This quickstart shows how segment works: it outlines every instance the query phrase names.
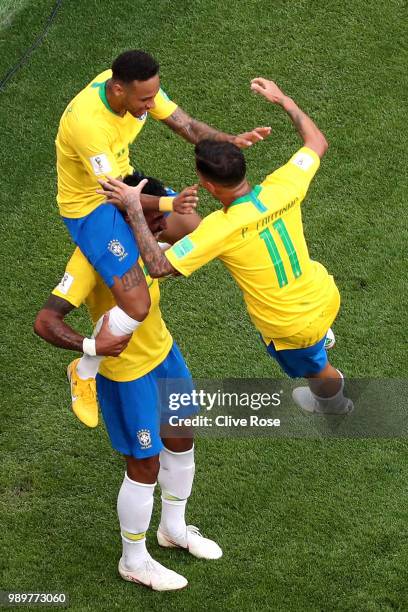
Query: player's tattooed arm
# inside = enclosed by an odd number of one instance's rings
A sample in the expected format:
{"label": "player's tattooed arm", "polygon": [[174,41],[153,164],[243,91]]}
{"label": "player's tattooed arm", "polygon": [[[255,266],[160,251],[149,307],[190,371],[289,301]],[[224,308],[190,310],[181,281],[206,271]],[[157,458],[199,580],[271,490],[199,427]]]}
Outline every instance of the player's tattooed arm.
{"label": "player's tattooed arm", "polygon": [[233,136],[220,132],[204,123],[193,118],[180,108],[178,108],[167,118],[164,121],[168,127],[188,141],[194,144],[203,139],[208,138],[224,140],[232,140]]}
{"label": "player's tattooed arm", "polygon": [[261,77],[257,77],[251,81],[251,89],[253,92],[263,96],[272,103],[282,107],[290,117],[305,145],[315,151],[319,157],[323,157],[328,148],[328,144],[324,135],[310,117],[298,107],[295,101],[288,96],[279,88],[275,82]]}
{"label": "player's tattooed arm", "polygon": [[178,271],[174,268],[164,254],[150,230],[146,222],[145,217],[141,208],[132,208],[130,206],[127,210],[129,221],[139,247],[142,258],[151,277],[156,278],[172,275],[179,275]]}
{"label": "player's tattooed arm", "polygon": [[239,135],[232,135],[218,130],[206,124],[191,117],[179,107],[163,122],[171,129],[189,142],[195,144],[204,139],[208,139],[231,142],[241,148],[246,148],[257,142],[262,140],[269,135],[271,131],[271,127],[258,127],[249,132],[246,132]]}
{"label": "player's tattooed arm", "polygon": [[38,314],[34,324],[34,329],[35,333],[51,344],[58,347],[73,350],[82,351],[82,345],[84,337],[75,331],[68,325],[64,322],[64,317],[75,308],[71,303],[57,296],[51,295],[46,302]]}
{"label": "player's tattooed arm", "polygon": [[[307,116],[295,103],[291,104],[287,100],[285,110],[291,119],[300,136],[304,141],[307,137],[307,131],[304,125],[304,121]],[[284,106],[284,104],[281,105]]]}
{"label": "player's tattooed arm", "polygon": [[321,159],[328,149],[328,144],[323,134],[309,116],[297,106],[297,104],[290,98],[286,97],[281,105],[289,116],[293,123],[305,146],[309,147],[317,153]]}

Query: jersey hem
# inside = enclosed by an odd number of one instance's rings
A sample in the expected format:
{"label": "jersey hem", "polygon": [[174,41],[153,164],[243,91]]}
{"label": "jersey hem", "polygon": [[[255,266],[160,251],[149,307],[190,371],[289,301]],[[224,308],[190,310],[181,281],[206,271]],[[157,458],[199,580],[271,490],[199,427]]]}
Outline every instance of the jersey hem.
{"label": "jersey hem", "polygon": [[[152,371],[166,359],[172,348],[174,341],[171,335],[170,337],[170,343],[169,345],[158,358],[146,367],[139,371],[138,371],[137,375],[126,375],[122,377],[113,374],[103,367],[104,361],[103,359],[100,365],[99,373],[106,378],[112,381],[117,382],[130,382],[138,379],[144,376]],[[132,369],[131,367],[128,369]]]}
{"label": "jersey hem", "polygon": [[[334,322],[340,309],[341,299],[337,286],[334,284],[335,289],[327,302],[318,315],[295,331],[288,333],[286,332],[284,336],[272,336],[264,334],[256,325],[256,328],[267,346],[272,341],[275,345],[276,350],[281,350],[299,348],[306,348],[313,345],[321,339]],[[328,309],[327,315],[323,318],[321,326],[317,326],[313,329],[314,326],[326,311]],[[293,341],[304,333],[304,338],[299,338],[299,347],[295,346],[297,343]],[[305,340],[308,335],[310,343],[305,346]]]}
{"label": "jersey hem", "polygon": [[61,217],[65,217],[71,219],[78,219],[83,218],[89,215],[90,214],[100,206],[103,205],[104,201],[101,201],[101,202],[91,207],[86,209],[86,211],[82,210],[79,212],[75,213],[62,210],[61,206],[59,206],[59,212]]}

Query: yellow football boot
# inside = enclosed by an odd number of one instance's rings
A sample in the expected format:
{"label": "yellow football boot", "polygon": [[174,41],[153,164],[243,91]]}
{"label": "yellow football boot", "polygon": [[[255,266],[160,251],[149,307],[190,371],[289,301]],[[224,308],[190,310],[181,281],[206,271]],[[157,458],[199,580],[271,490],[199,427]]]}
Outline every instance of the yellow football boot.
{"label": "yellow football boot", "polygon": [[80,358],[77,358],[68,365],[67,371],[67,375],[71,390],[72,409],[77,418],[88,427],[93,428],[98,425],[98,414],[99,410],[96,393],[96,382],[94,378],[84,380],[79,377],[76,370]]}

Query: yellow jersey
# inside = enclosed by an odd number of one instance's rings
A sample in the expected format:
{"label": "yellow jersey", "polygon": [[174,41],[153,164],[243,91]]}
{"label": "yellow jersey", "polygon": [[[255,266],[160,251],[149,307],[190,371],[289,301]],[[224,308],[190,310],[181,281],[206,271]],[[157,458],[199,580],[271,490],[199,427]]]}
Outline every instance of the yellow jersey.
{"label": "yellow jersey", "polygon": [[[128,175],[133,172],[129,157],[129,146],[141,131],[146,121],[147,113],[139,118],[133,117],[130,113],[120,116],[111,109],[107,100],[105,88],[107,80],[112,76],[112,70],[106,70],[100,74],[78,94],[67,106],[60,121],[56,142],[58,185],[57,200],[62,217],[79,218],[87,215],[105,200],[104,196],[99,195],[95,192],[99,185],[96,179],[103,178],[108,174],[115,177]],[[163,120],[170,116],[178,107],[161,89],[155,97],[155,107],[148,112],[154,119]]]}
{"label": "yellow jersey", "polygon": [[242,291],[251,320],[267,344],[273,340],[277,350],[310,346],[322,338],[335,318],[340,304],[339,294],[333,278],[321,264],[310,259],[303,231],[300,205],[320,164],[320,160],[316,153],[304,146],[283,166],[268,176],[249,193],[237,199],[225,210],[218,210],[205,217],[196,230],[173,245],[165,254],[175,269],[186,277],[214,258],[219,258],[226,266]]}
{"label": "yellow jersey", "polygon": [[[159,306],[160,298],[160,291],[157,279],[151,279],[141,259],[139,263],[145,273],[151,300],[151,306],[148,315],[133,334],[129,344],[119,357],[106,357],[101,361],[99,372],[108,379],[121,382],[130,381],[145,375],[161,363],[167,356],[173,344],[173,340],[163,320]],[[62,280],[52,293],[77,307],[85,303],[89,309],[94,325],[101,316],[115,305],[114,297],[102,279],[78,248],[76,248],[67,266]]]}

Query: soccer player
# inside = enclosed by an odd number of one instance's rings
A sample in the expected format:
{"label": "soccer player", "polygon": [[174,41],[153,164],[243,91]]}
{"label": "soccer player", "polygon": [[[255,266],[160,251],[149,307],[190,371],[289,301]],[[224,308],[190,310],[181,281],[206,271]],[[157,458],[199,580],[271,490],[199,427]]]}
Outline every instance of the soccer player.
{"label": "soccer player", "polygon": [[[222,551],[216,543],[202,536],[196,527],[186,525],[185,518],[186,503],[191,493],[195,468],[192,432],[180,432],[179,436],[160,437],[159,379],[176,379],[182,381],[183,391],[190,391],[192,387],[191,375],[162,318],[159,305],[160,293],[158,281],[150,278],[145,270],[151,301],[149,313],[130,339],[126,336],[117,337],[110,333],[106,319],[95,340],[97,353],[108,356],[101,363],[97,381],[98,395],[103,415],[113,448],[125,456],[126,471],[118,497],[117,508],[121,531],[123,553],[119,563],[119,574],[126,580],[142,584],[160,591],[180,589],[187,585],[187,579],[157,562],[149,555],[146,546],[146,536],[151,518],[155,485],[158,480],[162,494],[162,508],[157,537],[160,546],[183,548],[197,558],[214,559],[221,557]],[[95,324],[103,313],[114,306],[114,298],[101,277],[77,247],[67,266],[65,274],[72,281],[57,286],[37,316],[34,327],[37,334],[52,344],[66,349],[81,350],[83,337],[64,322],[64,318],[73,309],[85,301]],[[146,213],[153,234],[161,230],[163,213],[151,211]]]}
{"label": "soccer player", "polygon": [[[192,118],[170,100],[160,86],[159,65],[148,53],[138,50],[124,52],[113,61],[112,70],[107,70],[96,76],[67,106],[60,121],[56,142],[58,181],[58,205],[65,224],[72,238],[112,291],[116,304],[109,314],[109,325],[113,334],[120,335],[133,333],[146,316],[149,308],[149,295],[145,281],[137,262],[137,248],[131,231],[113,206],[101,206],[103,199],[96,191],[97,179],[108,174],[121,179],[133,172],[129,157],[129,146],[142,130],[148,115],[165,123],[168,127],[192,144],[209,135],[219,140],[235,142],[239,147],[245,147],[266,137],[271,129],[262,127],[237,136],[226,134]],[[85,358],[68,367],[74,411],[86,421],[88,415],[97,413],[93,382],[98,367],[93,340],[86,338],[84,344]],[[173,210],[180,213],[193,213],[197,200],[196,188],[194,187],[174,198],[159,198],[144,196],[142,200],[144,209]],[[199,216],[190,214],[190,232],[199,222]],[[174,218],[169,218],[169,226],[175,226]]]}
{"label": "soccer player", "polygon": [[197,172],[201,185],[222,204],[222,208],[204,218],[196,230],[175,244],[163,254],[153,239],[141,212],[138,194],[132,189],[111,178],[99,192],[118,205],[125,207],[145,264],[152,277],[183,274],[187,276],[217,256],[223,262],[241,288],[251,320],[259,332],[269,352],[290,377],[307,377],[310,386],[296,388],[293,393],[294,401],[303,409],[310,412],[344,414],[352,409],[352,401],[343,395],[344,382],[342,374],[329,363],[324,346],[326,334],[339,311],[340,297],[333,278],[321,264],[310,259],[303,231],[300,205],[329,145],[315,123],[273,82],[260,77],[251,81],[251,89],[282,108],[289,116],[303,141],[303,145],[284,166],[268,175],[261,184],[251,188],[245,176],[245,159],[240,149],[231,143],[203,140],[195,148]]}

